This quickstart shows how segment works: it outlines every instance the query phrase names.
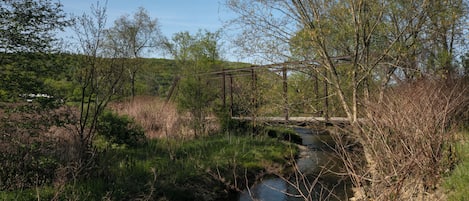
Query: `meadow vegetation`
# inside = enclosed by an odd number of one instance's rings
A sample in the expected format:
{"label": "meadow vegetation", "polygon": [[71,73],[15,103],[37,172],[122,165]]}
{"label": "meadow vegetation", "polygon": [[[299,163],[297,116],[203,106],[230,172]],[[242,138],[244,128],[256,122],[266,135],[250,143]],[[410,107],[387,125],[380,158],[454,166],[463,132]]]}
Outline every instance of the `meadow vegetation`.
{"label": "meadow vegetation", "polygon": [[[98,134],[93,141],[92,158],[85,167],[77,157],[62,155],[76,148],[73,138],[55,143],[56,138],[51,138],[44,134],[58,128],[53,127],[39,129],[35,138],[28,137],[16,145],[3,137],[2,143],[12,152],[2,152],[2,185],[0,199],[7,200],[100,200],[104,199],[115,200],[213,200],[228,199],[266,173],[266,169],[274,168],[281,174],[297,152],[296,146],[282,139],[269,137],[268,133],[288,131],[277,131],[273,128],[256,128],[256,133],[248,133],[254,129],[246,127],[226,132],[212,132],[207,135],[198,137],[180,134],[184,129],[171,129],[184,127],[180,121],[168,122],[172,115],[174,119],[183,118],[174,113],[161,111],[163,106],[167,109],[173,107],[171,103],[165,103],[156,99],[152,100],[147,96],[128,102],[113,103],[111,108],[120,108],[102,113],[97,124]],[[142,110],[143,106],[148,113],[145,117],[139,112],[129,112]],[[33,104],[16,106],[15,112],[23,107],[32,107]],[[127,110],[121,109],[122,104],[126,105]],[[8,113],[6,106],[1,111]],[[161,116],[150,116],[154,112]],[[238,125],[249,125],[246,123],[238,123]],[[147,122],[155,122],[151,126]],[[28,126],[36,126],[35,122]],[[28,112],[23,116],[30,116]]]}
{"label": "meadow vegetation", "polygon": [[[343,129],[333,134],[336,152],[346,170],[337,174],[350,177],[356,200],[466,200],[468,176],[467,132],[469,119],[469,55],[464,37],[467,32],[468,1],[343,1],[285,0],[268,1],[248,0],[226,0],[226,6],[237,15],[228,26],[242,34],[233,40],[246,59],[263,63],[278,63],[265,67],[223,61],[222,45],[224,33],[204,31],[175,33],[171,38],[164,37],[156,20],[142,7],[132,16],[123,14],[110,28],[106,24],[106,5],[95,3],[89,12],[72,19],[63,12],[61,3],[50,0],[2,0],[0,38],[0,197],[4,200],[225,200],[268,173],[282,177],[298,152],[292,142],[302,142],[297,134],[288,129],[264,126],[255,117],[282,116],[345,117],[349,123],[333,129]],[[70,26],[76,34],[75,49],[65,54],[54,34]],[[145,59],[146,53],[162,51],[172,59]],[[231,116],[252,117],[253,123],[233,120]]]}

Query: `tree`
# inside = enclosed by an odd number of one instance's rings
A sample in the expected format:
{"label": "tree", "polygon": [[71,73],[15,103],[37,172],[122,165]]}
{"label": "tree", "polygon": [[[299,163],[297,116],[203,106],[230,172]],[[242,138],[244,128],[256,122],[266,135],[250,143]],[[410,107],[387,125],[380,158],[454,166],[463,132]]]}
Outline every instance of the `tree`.
{"label": "tree", "polygon": [[67,19],[62,9],[62,5],[51,0],[2,0],[0,4],[0,77],[2,77],[0,84],[0,100],[5,101],[13,101],[17,98],[19,94],[28,93],[44,93],[44,91],[40,91],[43,85],[44,75],[54,70],[52,69],[49,61],[55,60],[48,57],[47,53],[54,49],[54,44],[57,40],[55,36],[56,31],[61,30],[70,24],[71,21]]}
{"label": "tree", "polygon": [[[423,161],[412,156],[408,161],[401,156],[391,154],[396,150],[391,148],[387,155],[375,152],[406,142],[413,142],[405,147],[410,150],[419,150],[419,156],[424,155],[417,143],[423,143],[432,153],[444,147],[439,145],[448,143],[448,139],[443,139],[437,143],[428,143],[427,139],[441,139],[442,134],[434,132],[421,132],[431,126],[417,127],[423,125],[437,125],[430,120],[420,123],[422,113],[418,112],[412,117],[406,113],[430,105],[426,111],[432,111],[433,106],[422,101],[416,102],[421,94],[409,88],[408,102],[403,102],[401,97],[396,98],[396,103],[402,104],[395,110],[403,113],[403,117],[394,115],[389,118],[393,121],[402,120],[409,121],[412,129],[404,129],[405,137],[396,135],[402,127],[400,123],[393,124],[395,127],[379,125],[374,125],[366,129],[358,123],[359,115],[367,112],[365,104],[376,98],[375,106],[385,104],[387,88],[424,77],[437,78],[443,82],[453,82],[444,78],[453,78],[456,47],[464,44],[463,37],[468,25],[464,24],[467,17],[467,1],[459,0],[440,1],[426,0],[409,1],[359,0],[329,1],[305,0],[227,0],[227,6],[240,16],[232,21],[242,32],[239,42],[243,50],[249,50],[259,53],[265,52],[269,55],[274,55],[284,60],[292,60],[305,59],[313,71],[330,85],[352,127],[350,134],[361,144],[367,164],[363,169],[350,162],[353,156],[344,148],[338,151],[353,183],[357,190],[372,189],[383,182],[377,177],[388,169],[378,169],[376,164],[390,165],[394,158],[401,164],[412,164],[412,166],[427,167],[429,165],[414,165]],[[403,180],[396,180],[393,174],[402,175],[414,175],[406,173],[395,173],[396,169],[407,171],[406,167],[392,169],[394,173],[381,175],[391,180],[399,181],[396,190],[387,194],[361,194],[373,200],[385,199],[378,196],[386,195],[390,198],[399,199],[400,189],[408,184]],[[373,116],[388,115],[386,110],[367,114],[367,123],[375,123]],[[435,91],[426,88],[421,92],[438,93],[446,90],[463,97],[448,87],[440,90],[432,87]],[[433,95],[423,100],[431,103],[438,102],[442,99]],[[423,194],[427,193],[429,189],[417,187],[416,191]],[[379,146],[371,144],[369,140],[382,140]],[[445,113],[438,112],[430,112],[437,115],[439,121]],[[428,179],[423,176],[422,181],[416,182],[425,186]],[[387,136],[399,138],[395,143],[388,140]],[[267,46],[262,44],[279,43],[279,46]],[[337,137],[336,142],[341,146],[342,137]],[[379,128],[386,132],[376,135]],[[445,96],[444,101],[454,100]],[[390,104],[383,107],[389,111]],[[411,141],[413,137],[422,139]],[[434,172],[419,171],[425,174]],[[447,108],[452,104],[445,102]],[[431,164],[438,164],[435,159]],[[411,99],[411,95],[419,97]],[[363,170],[362,174],[356,170]],[[446,129],[451,126],[445,125]]]}
{"label": "tree", "polygon": [[463,71],[462,74],[466,76],[469,76],[469,53],[466,53],[465,55],[461,57],[462,62],[461,66],[462,64],[462,68],[461,71]]}
{"label": "tree", "polygon": [[193,120],[192,125],[196,135],[206,132],[206,118],[209,114],[217,97],[217,94],[214,81],[209,79],[204,73],[216,70],[219,66],[220,62],[219,49],[219,32],[212,33],[207,31],[204,32],[200,31],[196,34],[192,35],[188,32],[181,32],[174,35],[171,41],[166,40],[164,44],[167,51],[173,56],[181,70],[181,80],[180,82],[177,101],[180,108],[191,113]]}
{"label": "tree", "polygon": [[428,24],[425,24],[425,28],[429,31],[425,32],[427,36],[423,38],[428,40],[428,46],[424,46],[424,49],[429,53],[428,65],[432,65],[435,67],[432,70],[441,75],[448,77],[452,77],[457,73],[456,71],[455,58],[456,46],[460,45],[459,42],[464,36],[463,32],[467,29],[467,1],[459,0],[450,0],[448,1],[429,1],[429,7]]}
{"label": "tree", "polygon": [[[227,0],[227,6],[240,16],[230,22],[242,31],[241,36],[236,42],[241,45],[243,50],[250,50],[249,54],[264,53],[278,59],[289,60],[301,58],[314,60],[313,70],[331,85],[342,106],[350,122],[355,123],[358,118],[360,101],[369,97],[369,86],[372,82],[379,83],[382,92],[391,82],[413,79],[426,73],[434,74],[441,69],[448,69],[446,74],[450,73],[454,56],[454,44],[462,42],[460,37],[466,27],[462,26],[466,10],[466,4],[461,0],[440,2],[434,1],[370,1],[358,0],[336,1],[294,0]],[[324,69],[326,73],[319,72]]]}
{"label": "tree", "polygon": [[53,46],[53,42],[56,42],[55,34],[57,30],[62,30],[71,23],[67,18],[63,11],[62,4],[55,2],[52,0],[2,0],[0,10],[0,51],[3,53],[28,52],[42,52],[46,50],[50,50]]}
{"label": "tree", "polygon": [[78,44],[80,48],[78,51],[79,63],[75,71],[75,79],[78,84],[80,96],[79,100],[80,104],[79,121],[77,127],[78,139],[81,145],[82,157],[87,160],[87,154],[92,144],[92,141],[95,134],[98,119],[99,115],[103,112],[107,104],[121,87],[124,73],[124,66],[120,59],[115,58],[116,53],[109,50],[105,47],[106,33],[105,27],[106,21],[106,7],[98,4],[91,6],[91,15],[85,14],[78,18],[74,28],[77,36]]}
{"label": "tree", "polygon": [[116,20],[113,27],[109,31],[109,45],[117,55],[116,56],[129,59],[129,64],[127,67],[128,74],[130,79],[132,97],[135,97],[135,89],[136,75],[139,70],[142,63],[139,59],[147,52],[153,51],[159,46],[162,36],[157,19],[152,19],[144,8],[139,8],[138,11],[134,14],[132,19],[125,15]]}

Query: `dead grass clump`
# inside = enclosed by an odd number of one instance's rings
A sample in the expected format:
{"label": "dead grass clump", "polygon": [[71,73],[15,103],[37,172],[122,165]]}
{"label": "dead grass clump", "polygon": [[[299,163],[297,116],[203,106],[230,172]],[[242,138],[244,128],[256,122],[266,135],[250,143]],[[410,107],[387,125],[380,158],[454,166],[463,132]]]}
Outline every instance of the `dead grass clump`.
{"label": "dead grass clump", "polygon": [[111,108],[121,115],[127,115],[134,118],[135,121],[143,127],[146,137],[152,139],[152,138],[171,137],[184,137],[184,135],[191,135],[186,131],[184,133],[184,121],[178,113],[175,105],[156,97],[135,97],[134,100],[130,100],[112,104]]}
{"label": "dead grass clump", "polygon": [[454,150],[452,146],[455,132],[459,125],[467,120],[467,112],[469,108],[469,86],[466,81],[442,80],[422,80],[402,85],[388,90],[382,100],[368,103],[366,112],[367,120],[363,125],[362,134],[358,136],[363,146],[371,174],[366,177],[370,178],[371,184],[366,191],[367,195],[375,200],[425,200],[424,197],[435,190],[444,172],[452,168],[454,164]]}

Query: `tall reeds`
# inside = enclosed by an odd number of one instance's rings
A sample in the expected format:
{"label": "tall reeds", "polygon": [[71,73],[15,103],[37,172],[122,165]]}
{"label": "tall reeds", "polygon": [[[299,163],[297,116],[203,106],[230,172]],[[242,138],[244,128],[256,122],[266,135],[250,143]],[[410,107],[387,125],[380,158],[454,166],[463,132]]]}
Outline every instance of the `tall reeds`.
{"label": "tall reeds", "polygon": [[111,108],[121,115],[127,115],[133,118],[139,124],[143,127],[146,137],[151,139],[165,137],[187,137],[192,134],[185,128],[184,118],[178,112],[176,107],[173,103],[165,101],[156,97],[148,97],[142,96],[140,97],[136,97],[132,100],[127,100],[117,103],[112,103]]}

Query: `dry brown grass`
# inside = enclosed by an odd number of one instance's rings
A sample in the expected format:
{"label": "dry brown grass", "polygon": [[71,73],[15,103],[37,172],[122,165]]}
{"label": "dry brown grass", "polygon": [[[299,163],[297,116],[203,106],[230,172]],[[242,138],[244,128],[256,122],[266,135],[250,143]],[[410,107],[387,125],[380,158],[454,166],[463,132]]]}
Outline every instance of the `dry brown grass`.
{"label": "dry brown grass", "polygon": [[111,104],[110,107],[120,115],[127,115],[133,118],[139,124],[143,127],[146,137],[152,139],[152,138],[173,137],[189,137],[192,135],[185,122],[187,122],[183,116],[179,114],[175,105],[170,102],[167,103],[160,98],[156,97],[140,96],[133,99]]}

